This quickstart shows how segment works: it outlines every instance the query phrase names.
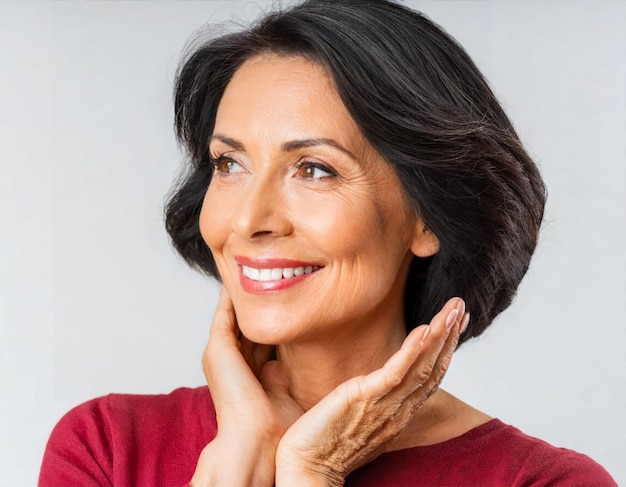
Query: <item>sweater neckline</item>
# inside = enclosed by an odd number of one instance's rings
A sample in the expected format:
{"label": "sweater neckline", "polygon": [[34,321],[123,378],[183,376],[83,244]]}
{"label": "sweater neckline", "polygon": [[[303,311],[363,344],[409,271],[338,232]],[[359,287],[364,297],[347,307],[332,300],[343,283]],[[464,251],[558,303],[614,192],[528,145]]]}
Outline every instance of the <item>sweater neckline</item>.
{"label": "sweater neckline", "polygon": [[385,453],[380,456],[398,456],[411,455],[417,453],[422,454],[427,453],[437,454],[453,450],[458,452],[465,449],[476,448],[476,442],[486,439],[487,437],[508,427],[507,425],[497,418],[493,418],[488,421],[471,429],[460,435],[441,442],[428,445],[417,446],[394,450]]}

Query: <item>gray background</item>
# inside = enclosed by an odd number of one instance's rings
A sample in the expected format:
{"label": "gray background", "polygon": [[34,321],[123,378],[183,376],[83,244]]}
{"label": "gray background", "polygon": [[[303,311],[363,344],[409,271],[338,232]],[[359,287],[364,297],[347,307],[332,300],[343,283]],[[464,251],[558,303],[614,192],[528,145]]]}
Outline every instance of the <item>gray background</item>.
{"label": "gray background", "polygon": [[[187,269],[171,249],[162,226],[162,201],[182,159],[172,132],[171,87],[180,51],[190,34],[206,21],[253,18],[268,2],[100,2],[0,3],[0,486],[34,486],[44,445],[53,425],[67,409],[92,397],[112,392],[156,393],[204,383],[199,363],[216,298],[216,285]],[[451,32],[464,45],[491,82],[544,175],[551,193],[539,249],[514,305],[500,317],[486,335],[457,353],[444,387],[483,410],[555,444],[585,452],[605,466],[620,483],[626,484],[625,281],[626,26],[626,1],[536,1],[410,1]]]}

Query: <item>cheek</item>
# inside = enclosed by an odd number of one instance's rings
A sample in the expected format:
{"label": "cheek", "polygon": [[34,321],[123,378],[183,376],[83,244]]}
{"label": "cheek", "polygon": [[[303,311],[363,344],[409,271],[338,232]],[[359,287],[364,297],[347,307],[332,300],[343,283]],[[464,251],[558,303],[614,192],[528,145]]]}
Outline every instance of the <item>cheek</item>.
{"label": "cheek", "polygon": [[372,255],[379,259],[382,253],[386,251],[392,234],[398,243],[404,240],[403,236],[397,234],[397,228],[391,229],[389,223],[390,215],[387,208],[370,195],[354,194],[346,195],[326,194],[312,200],[292,202],[292,215],[294,227],[316,247],[333,259],[346,258],[356,261],[365,259]]}

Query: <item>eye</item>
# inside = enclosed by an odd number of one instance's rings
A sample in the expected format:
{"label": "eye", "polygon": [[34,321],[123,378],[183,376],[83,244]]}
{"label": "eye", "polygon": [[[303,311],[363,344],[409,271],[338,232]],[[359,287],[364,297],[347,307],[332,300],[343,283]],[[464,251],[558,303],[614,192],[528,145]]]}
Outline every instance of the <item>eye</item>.
{"label": "eye", "polygon": [[214,167],[217,172],[229,174],[236,173],[243,171],[242,167],[239,163],[232,159],[222,155],[216,158],[211,157],[211,161]]}
{"label": "eye", "polygon": [[308,161],[304,161],[296,164],[297,172],[297,176],[304,179],[321,179],[325,178],[334,177],[338,174],[331,168],[323,164],[316,162]]}

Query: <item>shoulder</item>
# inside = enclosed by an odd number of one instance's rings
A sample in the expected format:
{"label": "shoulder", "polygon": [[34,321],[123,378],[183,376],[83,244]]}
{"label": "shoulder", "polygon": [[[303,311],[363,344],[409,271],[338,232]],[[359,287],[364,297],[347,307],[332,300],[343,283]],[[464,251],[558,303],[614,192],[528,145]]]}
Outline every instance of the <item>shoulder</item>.
{"label": "shoulder", "polygon": [[191,420],[195,423],[201,422],[202,426],[210,430],[215,416],[213,404],[207,387],[195,388],[179,388],[168,394],[141,395],[133,394],[111,394],[88,401],[70,410],[59,422],[53,431],[52,438],[58,430],[68,434],[68,430],[78,434],[87,434],[97,432],[102,438],[111,436],[115,433],[128,428],[137,434],[159,434],[158,430],[149,426],[157,424],[161,426],[160,430],[176,428],[186,424]]}
{"label": "shoulder", "polygon": [[148,422],[154,419],[167,419],[176,423],[184,423],[191,418],[197,420],[208,419],[207,427],[215,415],[213,403],[207,387],[199,388],[179,388],[167,394],[111,394],[88,402],[76,408],[68,414],[80,415],[81,413],[98,411],[112,420],[119,422],[132,422],[140,424]]}
{"label": "shoulder", "polygon": [[85,402],[68,412],[58,423],[53,430],[47,445],[40,474],[40,485],[113,485],[135,483],[147,476],[160,475],[150,464],[164,465],[154,460],[161,455],[170,457],[173,464],[178,463],[180,472],[194,468],[199,452],[216,434],[216,424],[214,407],[207,387],[194,389],[180,388],[168,394],[149,395],[111,394]]}
{"label": "shoulder", "polygon": [[400,485],[407,486],[440,485],[504,485],[518,487],[544,487],[557,485],[561,487],[610,487],[618,485],[602,467],[585,455],[567,449],[555,447],[544,441],[528,435],[513,426],[507,425],[497,419],[493,419],[457,437],[440,443],[389,452],[353,473],[347,480],[346,485],[364,487]]}
{"label": "shoulder", "polygon": [[555,446],[545,441],[527,434],[515,427],[504,423],[496,418],[487,423],[449,442],[448,447],[468,463],[473,462],[472,474],[479,481],[493,481],[515,486],[531,486],[536,487],[557,485],[565,487],[617,486],[615,482],[604,468],[587,456],[572,450]]}
{"label": "shoulder", "polygon": [[497,442],[503,451],[509,453],[518,462],[515,485],[541,486],[546,485],[573,486],[616,486],[616,483],[604,468],[587,456],[570,449],[555,446],[545,441],[524,433],[515,427],[499,422],[500,437]]}

